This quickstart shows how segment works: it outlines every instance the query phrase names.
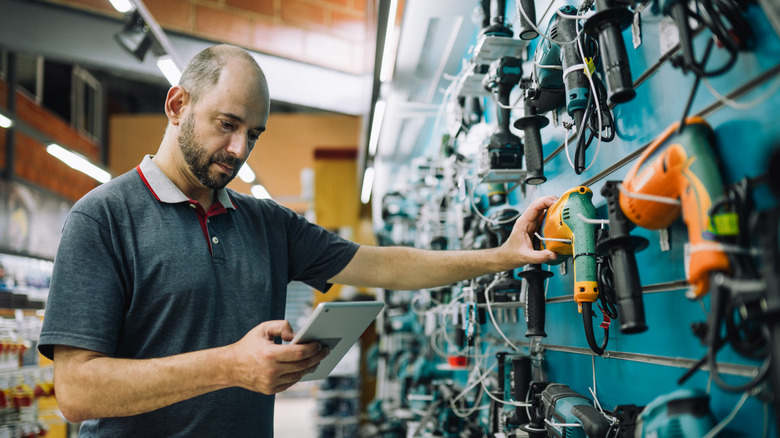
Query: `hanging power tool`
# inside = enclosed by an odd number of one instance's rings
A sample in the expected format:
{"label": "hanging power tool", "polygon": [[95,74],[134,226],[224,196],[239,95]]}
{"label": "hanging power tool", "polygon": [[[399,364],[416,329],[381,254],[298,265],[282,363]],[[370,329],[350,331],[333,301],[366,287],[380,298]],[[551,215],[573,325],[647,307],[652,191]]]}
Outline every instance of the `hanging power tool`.
{"label": "hanging power tool", "polygon": [[[487,166],[483,165],[491,170],[513,170],[518,171],[522,170],[523,152],[523,145],[521,139],[510,131],[510,121],[511,109],[509,99],[512,89],[520,82],[522,75],[522,62],[519,58],[511,57],[502,57],[491,63],[489,70],[483,79],[483,85],[486,89],[495,93],[497,102],[497,118],[498,128],[490,137],[487,152]],[[515,175],[508,180],[516,180],[518,175]],[[492,182],[489,174],[485,181]]]}
{"label": "hanging power tool", "polygon": [[627,217],[638,226],[649,229],[658,230],[668,228],[681,214],[688,229],[690,256],[686,258],[686,276],[693,289],[691,298],[699,298],[709,291],[710,274],[729,271],[729,260],[721,244],[717,243],[712,232],[710,210],[713,198],[720,198],[725,193],[714,148],[714,133],[705,120],[696,117],[687,119],[687,127],[681,133],[677,132],[678,124],[674,124],[665,130],[642,154],[623,180],[620,198],[620,206]]}
{"label": "hanging power tool", "polygon": [[584,31],[593,37],[598,37],[601,56],[601,61],[606,79],[609,101],[615,104],[631,101],[636,94],[633,84],[628,57],[622,33],[632,22],[633,15],[626,6],[631,3],[623,0],[595,0],[596,13],[586,20],[584,27]]}
{"label": "hanging power tool", "polygon": [[[521,403],[525,402],[531,380],[531,361],[530,357],[523,355],[515,355],[504,352],[496,353],[498,369],[499,391],[503,400],[508,401],[512,401]],[[515,406],[514,409],[509,409],[508,405],[502,405],[501,411],[504,415],[499,417],[499,422],[503,430],[513,430],[530,421],[525,407]]]}
{"label": "hanging power tool", "polygon": [[716,424],[709,405],[709,396],[702,391],[687,389],[680,389],[671,393],[660,396],[655,399],[644,408],[636,419],[635,431],[632,437],[701,437],[706,435]]}
{"label": "hanging power tool", "polygon": [[[601,347],[596,344],[593,329],[593,312],[592,305],[599,297],[596,260],[596,226],[587,220],[596,220],[595,208],[592,203],[592,191],[583,185],[567,190],[548,210],[542,227],[544,239],[559,239],[557,240],[545,240],[545,248],[563,256],[573,256],[574,284],[574,299],[578,306],[578,310],[582,313],[586,337],[590,347],[597,355],[602,355],[608,342],[608,325],[602,324],[604,331],[604,339]],[[550,264],[558,264],[563,262],[569,257],[560,257]]]}
{"label": "hanging power tool", "polygon": [[647,330],[641,286],[635,254],[648,246],[648,240],[638,236],[629,235],[630,228],[634,225],[627,219],[620,206],[619,181],[607,181],[601,191],[606,200],[609,219],[609,237],[599,242],[598,249],[600,253],[608,253],[608,258],[606,264],[610,267],[612,287],[615,291],[620,317],[620,329],[622,333],[639,333]]}
{"label": "hanging power tool", "polygon": [[512,29],[505,22],[506,0],[480,0],[480,4],[482,13],[482,29],[480,35],[503,37],[512,37],[513,33]]}
{"label": "hanging power tool", "polygon": [[[606,437],[611,425],[603,414],[597,410],[589,399],[575,392],[568,386],[560,383],[530,382],[529,401],[532,406],[529,410],[531,422],[521,427],[532,438],[550,437],[555,438],[601,438]],[[578,426],[567,426],[574,424]]]}

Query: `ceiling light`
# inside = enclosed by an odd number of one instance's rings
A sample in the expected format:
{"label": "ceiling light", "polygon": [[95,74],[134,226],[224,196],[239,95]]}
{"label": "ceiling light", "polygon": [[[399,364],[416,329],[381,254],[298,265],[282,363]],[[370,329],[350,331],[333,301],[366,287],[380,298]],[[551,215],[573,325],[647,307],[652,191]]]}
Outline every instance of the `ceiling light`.
{"label": "ceiling light", "polygon": [[1,114],[0,115],[0,127],[5,128],[9,128],[13,126],[13,121],[7,117]]}
{"label": "ceiling light", "polygon": [[87,158],[80,154],[71,151],[56,144],[53,143],[47,146],[47,152],[60,160],[72,168],[86,174],[96,180],[102,183],[108,182],[111,178],[110,173],[96,165],[91,163]]}
{"label": "ceiling light", "polygon": [[271,195],[268,192],[262,185],[258,184],[251,186],[251,192],[254,197],[260,199],[272,199]]}
{"label": "ceiling light", "polygon": [[132,11],[136,9],[132,2],[129,0],[109,0],[112,5],[118,12],[122,13],[126,13]]}
{"label": "ceiling light", "polygon": [[395,50],[394,31],[398,0],[391,0],[387,21],[385,38],[380,70],[380,81],[384,83],[390,81],[392,78],[395,61]]}
{"label": "ceiling light", "polygon": [[364,204],[368,204],[371,194],[373,183],[375,171],[373,167],[366,167],[363,178],[363,183],[361,193],[361,202]]}
{"label": "ceiling light", "polygon": [[168,55],[164,55],[159,57],[156,62],[157,66],[172,86],[178,85],[182,73],[181,72],[172,58]]}
{"label": "ceiling light", "polygon": [[376,101],[371,128],[368,148],[370,156],[375,156],[377,151],[379,134],[382,124],[386,105],[385,101]]}
{"label": "ceiling light", "polygon": [[238,176],[244,183],[250,184],[255,181],[256,177],[255,174],[247,163],[244,163],[238,172]]}

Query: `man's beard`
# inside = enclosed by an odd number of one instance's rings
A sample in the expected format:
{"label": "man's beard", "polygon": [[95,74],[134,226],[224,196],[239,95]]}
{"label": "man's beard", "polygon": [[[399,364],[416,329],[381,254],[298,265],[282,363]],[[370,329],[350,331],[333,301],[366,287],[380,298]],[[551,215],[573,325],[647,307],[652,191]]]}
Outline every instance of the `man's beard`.
{"label": "man's beard", "polygon": [[[211,157],[206,157],[206,148],[199,146],[196,142],[194,132],[194,119],[191,112],[183,122],[181,134],[178,139],[184,158],[194,176],[205,186],[211,189],[218,190],[224,188],[237,174],[239,169],[243,163],[238,158],[220,151]],[[212,163],[218,163],[224,165],[233,169],[232,174],[228,175],[219,172],[215,177],[211,175],[209,170]]]}

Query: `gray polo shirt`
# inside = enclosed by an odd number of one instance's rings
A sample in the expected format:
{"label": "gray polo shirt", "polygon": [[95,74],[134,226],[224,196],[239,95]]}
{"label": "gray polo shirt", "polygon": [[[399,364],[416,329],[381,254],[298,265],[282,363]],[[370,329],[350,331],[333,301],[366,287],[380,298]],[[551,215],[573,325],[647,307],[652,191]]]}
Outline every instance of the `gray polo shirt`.
{"label": "gray polo shirt", "polygon": [[[357,251],[358,245],[340,238],[270,200],[259,200],[227,189],[217,192],[218,201],[206,213],[196,201],[188,199],[148,157],[135,169],[93,190],[74,205],[66,222],[56,259],[39,347],[40,352],[50,358],[55,344],[67,345],[96,351],[118,358],[156,358],[235,343],[252,328],[264,321],[284,318],[287,284],[296,279],[324,292],[330,286],[326,281],[343,269]],[[273,397],[237,388],[217,391],[138,416],[87,421],[82,426],[81,436],[252,436],[271,437],[273,433]]]}

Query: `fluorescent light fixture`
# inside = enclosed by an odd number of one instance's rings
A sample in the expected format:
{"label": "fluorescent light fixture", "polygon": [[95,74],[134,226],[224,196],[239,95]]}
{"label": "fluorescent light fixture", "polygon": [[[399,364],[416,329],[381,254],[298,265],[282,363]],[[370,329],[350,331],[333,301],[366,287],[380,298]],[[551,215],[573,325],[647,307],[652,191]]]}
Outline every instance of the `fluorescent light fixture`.
{"label": "fluorescent light fixture", "polygon": [[156,62],[157,66],[172,86],[177,85],[180,79],[182,73],[181,72],[173,60],[169,55],[165,55],[159,57]]}
{"label": "fluorescent light fixture", "polygon": [[57,144],[53,143],[47,146],[47,152],[60,160],[72,168],[86,174],[96,180],[102,183],[108,182],[111,178],[110,173],[99,167],[91,163],[87,158],[80,154],[76,153],[64,148]]}
{"label": "fluorescent light fixture", "polygon": [[112,5],[118,12],[122,13],[126,13],[136,9],[134,5],[130,0],[109,0]]}
{"label": "fluorescent light fixture", "polygon": [[13,126],[13,121],[7,117],[1,114],[0,115],[0,127],[5,128],[9,128]]}
{"label": "fluorescent light fixture", "polygon": [[386,105],[385,101],[376,101],[373,117],[370,134],[368,151],[371,157],[375,156],[377,151],[378,145],[379,132],[381,128],[383,120]]}
{"label": "fluorescent light fixture", "polygon": [[260,199],[272,199],[271,195],[268,192],[263,186],[259,184],[256,184],[251,187],[251,192],[254,197]]}
{"label": "fluorescent light fixture", "polygon": [[255,181],[256,177],[255,174],[247,163],[244,163],[238,172],[238,177],[243,181],[248,184],[250,184]]}
{"label": "fluorescent light fixture", "polygon": [[373,167],[367,167],[364,172],[363,183],[361,193],[361,202],[366,205],[369,202],[371,194],[373,183],[375,171]]}
{"label": "fluorescent light fixture", "polygon": [[382,83],[390,81],[392,78],[395,60],[394,57],[395,54],[394,49],[394,31],[398,0],[391,0],[389,10],[383,51],[380,70],[380,80]]}

